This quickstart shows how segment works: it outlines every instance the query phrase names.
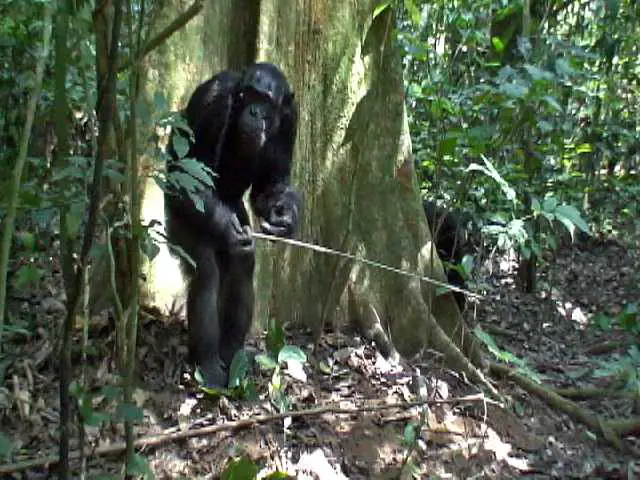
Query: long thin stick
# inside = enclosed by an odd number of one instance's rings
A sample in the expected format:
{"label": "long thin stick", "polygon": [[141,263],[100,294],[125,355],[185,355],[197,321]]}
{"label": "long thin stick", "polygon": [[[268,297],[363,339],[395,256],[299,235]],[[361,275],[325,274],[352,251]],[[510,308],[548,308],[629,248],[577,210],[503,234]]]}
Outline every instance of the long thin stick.
{"label": "long thin stick", "polygon": [[359,256],[321,246],[300,241],[257,232],[251,232],[255,238],[279,242],[298,247],[309,249],[318,252],[338,256],[360,262],[373,267],[417,279],[452,291],[456,291],[477,299],[483,299],[483,296],[455,286],[406,270],[394,267]]}
{"label": "long thin stick", "polygon": [[[184,430],[176,430],[174,426],[164,433],[141,437],[134,443],[137,449],[158,447],[166,444],[191,438],[212,435],[220,432],[240,430],[271,422],[283,420],[287,418],[297,418],[317,416],[327,413],[351,415],[366,412],[373,412],[394,409],[407,409],[427,405],[456,404],[466,402],[479,402],[496,403],[481,394],[476,394],[467,396],[444,399],[426,399],[413,402],[402,402],[390,404],[368,404],[351,407],[340,407],[332,404],[305,410],[292,411],[274,414],[261,415],[224,423]],[[0,474],[14,473],[33,468],[46,468],[56,464],[58,457],[43,454],[40,457],[11,464],[0,465]],[[120,442],[100,447],[87,453],[92,457],[120,454],[126,447],[124,443]],[[71,459],[79,458],[80,452],[73,452]]]}

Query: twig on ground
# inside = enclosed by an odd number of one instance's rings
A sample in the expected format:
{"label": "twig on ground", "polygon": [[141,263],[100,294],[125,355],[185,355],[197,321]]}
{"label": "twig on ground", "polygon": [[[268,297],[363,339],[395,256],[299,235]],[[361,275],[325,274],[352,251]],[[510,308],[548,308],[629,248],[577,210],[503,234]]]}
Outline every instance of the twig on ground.
{"label": "twig on ground", "polygon": [[[137,449],[156,447],[172,442],[210,435],[221,432],[247,429],[257,425],[292,418],[298,418],[316,416],[328,413],[339,414],[353,414],[394,409],[406,409],[425,405],[448,404],[454,404],[466,402],[484,402],[497,403],[481,394],[446,399],[428,400],[387,404],[362,405],[350,408],[327,406],[310,409],[254,417],[217,425],[210,425],[195,429],[176,431],[174,427],[160,434],[140,438],[134,443]],[[0,465],[0,474],[8,474],[35,468],[46,468],[56,464],[59,457],[54,455],[48,456],[43,455],[38,458],[18,462],[10,464]],[[125,450],[126,446],[123,441],[92,450],[85,451],[86,457],[95,456],[104,456],[120,454]],[[70,459],[80,459],[80,451],[75,451],[70,454]]]}

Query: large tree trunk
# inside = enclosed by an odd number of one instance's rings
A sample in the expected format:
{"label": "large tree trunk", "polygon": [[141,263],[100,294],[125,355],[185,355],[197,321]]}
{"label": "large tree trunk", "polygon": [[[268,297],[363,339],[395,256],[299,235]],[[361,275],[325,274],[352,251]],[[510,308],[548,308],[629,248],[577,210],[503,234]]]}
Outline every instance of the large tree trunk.
{"label": "large tree trunk", "polygon": [[[388,10],[373,18],[378,1],[344,2],[340,0],[264,0],[260,2],[207,0],[201,17],[151,56],[147,86],[149,95],[155,89],[172,94],[171,104],[179,108],[196,85],[221,68],[238,67],[253,60],[252,54],[280,65],[292,83],[301,108],[294,168],[294,183],[304,192],[305,204],[301,240],[347,252],[445,281],[442,266],[435,255],[420,200],[412,159],[404,101],[400,50],[397,45],[392,12]],[[355,320],[369,334],[378,321],[377,333],[387,332],[399,352],[408,356],[429,345],[459,358],[449,339],[462,346],[477,364],[481,360],[451,295],[434,296],[434,287],[416,279],[367,267],[363,264],[295,247],[258,242],[256,318],[260,321],[274,316],[281,321],[308,324],[318,335],[327,323],[341,324]],[[150,301],[163,308],[171,304],[175,289],[166,287],[165,280],[176,277],[163,262],[171,258],[164,252],[161,261],[152,266],[162,282],[149,282]],[[162,218],[161,194],[146,191],[145,218]],[[232,24],[238,32],[238,19],[245,19],[242,39],[229,32]],[[248,37],[255,25],[255,38]]]}

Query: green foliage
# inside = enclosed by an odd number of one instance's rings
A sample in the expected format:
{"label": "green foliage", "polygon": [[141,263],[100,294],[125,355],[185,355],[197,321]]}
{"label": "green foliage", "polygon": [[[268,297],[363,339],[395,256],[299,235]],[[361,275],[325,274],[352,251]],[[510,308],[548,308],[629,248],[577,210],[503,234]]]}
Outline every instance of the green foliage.
{"label": "green foliage", "polygon": [[637,303],[631,303],[624,306],[624,307],[620,313],[613,317],[605,314],[603,312],[599,312],[592,317],[591,322],[593,324],[602,330],[607,331],[612,330],[615,325],[633,334],[640,334],[640,317]]}
{"label": "green foliage", "polygon": [[484,343],[490,353],[497,359],[508,364],[515,366],[519,373],[538,383],[541,382],[537,373],[529,368],[525,361],[516,356],[510,352],[500,349],[491,335],[486,332],[479,327],[474,328],[474,334]]}
{"label": "green foliage", "polygon": [[232,460],[221,474],[221,480],[251,480],[256,478],[259,471],[259,467],[246,456],[243,456],[237,459]]}
{"label": "green foliage", "polygon": [[[618,15],[607,13],[605,22],[598,2],[586,2],[577,16],[571,2],[549,5],[549,10],[531,2],[530,38],[522,37],[523,4],[480,0],[452,2],[413,1],[399,9],[400,41],[405,51],[404,60],[407,98],[414,157],[424,195],[468,212],[499,247],[517,249],[526,257],[557,245],[558,225],[565,226],[572,238],[576,232],[589,232],[589,226],[575,205],[591,206],[591,220],[601,220],[599,229],[607,228],[610,215],[603,216],[613,192],[618,204],[629,205],[627,198],[633,188],[638,195],[637,169],[640,150],[639,99],[637,47],[640,36],[640,13],[631,2],[619,2]],[[613,191],[609,185],[623,183],[624,187]],[[630,218],[637,214],[637,208],[631,208]]]}
{"label": "green foliage", "polygon": [[596,378],[616,376],[621,376],[626,379],[625,386],[625,390],[640,394],[640,346],[636,345],[632,345],[628,350],[626,354],[622,355],[615,353],[608,359],[599,361],[600,368],[596,369],[593,374]]}
{"label": "green foliage", "polygon": [[265,341],[267,349],[270,355],[275,356],[277,355],[279,351],[283,348],[286,342],[286,338],[284,330],[280,322],[278,322],[275,318],[271,318],[268,325]]}
{"label": "green foliage", "polygon": [[[123,390],[120,386],[106,385],[94,392],[88,390],[77,382],[72,382],[70,386],[70,393],[75,398],[78,410],[84,423],[89,426],[102,427],[111,422],[121,422],[128,421],[137,423],[143,420],[144,415],[142,409],[135,405],[123,402]],[[98,403],[104,407],[100,409],[95,408]]]}
{"label": "green foliage", "polygon": [[156,478],[148,462],[145,458],[138,454],[134,454],[133,458],[127,463],[126,471],[128,475],[132,475],[138,478],[142,478],[145,480],[152,480]]}
{"label": "green foliage", "polygon": [[4,432],[0,432],[0,458],[5,459],[3,460],[8,460],[11,454],[12,448],[12,444],[10,439]]}
{"label": "green foliage", "polygon": [[306,361],[306,354],[298,347],[290,345],[285,345],[278,351],[276,359],[271,355],[256,355],[256,362],[263,370],[272,372],[269,388],[270,397],[282,413],[290,409],[290,403],[285,391],[286,387],[285,374],[305,383],[306,375],[304,371],[303,366]]}

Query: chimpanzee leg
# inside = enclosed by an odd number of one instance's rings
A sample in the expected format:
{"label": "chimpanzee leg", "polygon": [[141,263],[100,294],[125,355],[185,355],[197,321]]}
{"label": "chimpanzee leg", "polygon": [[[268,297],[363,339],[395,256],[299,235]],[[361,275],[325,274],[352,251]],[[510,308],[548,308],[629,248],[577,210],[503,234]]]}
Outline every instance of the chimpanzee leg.
{"label": "chimpanzee leg", "polygon": [[213,248],[202,247],[199,251],[197,262],[197,268],[190,280],[187,298],[187,314],[189,326],[189,344],[192,360],[200,369],[206,386],[227,387],[227,373],[220,357],[221,332],[218,305],[221,273]]}
{"label": "chimpanzee leg", "polygon": [[254,298],[253,277],[255,261],[254,252],[245,252],[241,255],[227,255],[220,263],[220,272],[222,283],[220,292],[219,307],[221,336],[220,349],[220,358],[229,367],[236,352],[241,349],[251,327],[254,307]]}
{"label": "chimpanzee leg", "polygon": [[[221,283],[219,303],[220,327],[221,331],[220,356],[221,360],[229,367],[235,354],[242,346],[251,327],[254,307],[254,299],[253,278],[255,263],[255,249],[249,249],[236,253],[220,252],[218,256],[219,262]],[[233,207],[240,223],[243,227],[250,228],[249,217],[243,203],[240,201]]]}
{"label": "chimpanzee leg", "polygon": [[197,267],[191,266],[186,260],[182,260],[183,269],[189,280],[187,296],[187,312],[189,336],[189,348],[190,360],[201,370],[206,386],[227,387],[227,373],[220,360],[219,349],[221,332],[218,311],[218,301],[220,286],[220,268],[214,248],[210,241],[201,238],[201,234],[179,219],[170,219],[168,232],[171,242],[181,247],[191,258]]}

